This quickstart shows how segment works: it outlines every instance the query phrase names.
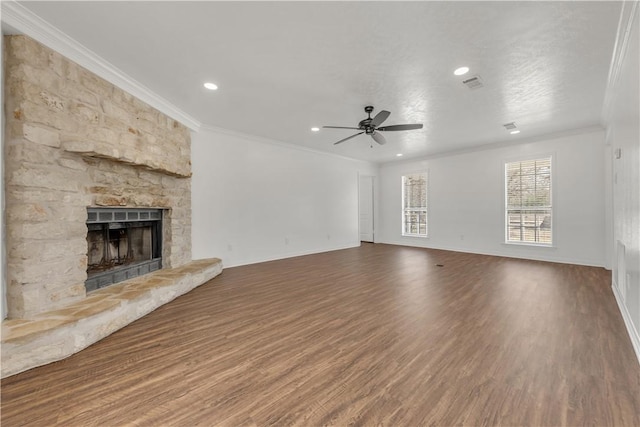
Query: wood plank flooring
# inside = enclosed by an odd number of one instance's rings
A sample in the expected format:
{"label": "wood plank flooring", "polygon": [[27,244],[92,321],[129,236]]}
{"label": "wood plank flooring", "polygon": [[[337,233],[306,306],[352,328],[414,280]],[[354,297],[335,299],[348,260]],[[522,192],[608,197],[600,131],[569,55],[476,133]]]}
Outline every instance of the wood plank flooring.
{"label": "wood plank flooring", "polygon": [[357,248],[227,269],[220,276],[70,358],[10,377],[1,382],[2,426],[167,426],[364,425],[419,426],[423,425],[640,426],[640,369],[610,287],[610,273],[603,269],[377,244],[365,244]]}

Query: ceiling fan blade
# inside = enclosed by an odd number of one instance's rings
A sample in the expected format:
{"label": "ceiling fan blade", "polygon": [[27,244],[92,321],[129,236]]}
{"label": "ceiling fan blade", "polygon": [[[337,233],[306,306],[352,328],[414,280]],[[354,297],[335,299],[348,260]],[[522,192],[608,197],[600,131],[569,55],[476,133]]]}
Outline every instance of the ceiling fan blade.
{"label": "ceiling fan blade", "polygon": [[341,129],[349,129],[358,130],[361,128],[355,127],[349,127],[331,126],[323,126],[323,128]]}
{"label": "ceiling fan blade", "polygon": [[373,118],[370,124],[371,126],[376,127],[378,126],[388,118],[390,114],[390,112],[385,110],[382,110]]}
{"label": "ceiling fan blade", "polygon": [[424,124],[402,124],[400,125],[393,125],[382,127],[377,128],[378,131],[397,131],[422,129]]}
{"label": "ceiling fan blade", "polygon": [[381,134],[377,132],[373,132],[375,133],[371,134],[372,137],[378,144],[383,145],[387,142],[384,136]]}
{"label": "ceiling fan blade", "polygon": [[333,145],[335,145],[339,144],[348,140],[364,133],[364,131],[363,131],[343,139],[334,143]]}

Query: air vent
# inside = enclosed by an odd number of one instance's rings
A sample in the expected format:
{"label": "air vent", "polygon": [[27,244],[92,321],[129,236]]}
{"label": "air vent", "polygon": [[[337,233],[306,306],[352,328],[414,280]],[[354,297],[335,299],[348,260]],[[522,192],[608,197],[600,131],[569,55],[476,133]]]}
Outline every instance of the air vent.
{"label": "air vent", "polygon": [[469,79],[463,80],[462,84],[465,84],[468,88],[473,90],[478,89],[484,86],[484,85],[480,77],[480,76],[475,75],[477,76],[470,77]]}
{"label": "air vent", "polygon": [[511,122],[509,123],[503,124],[503,125],[508,132],[513,135],[519,134],[520,132],[515,123],[516,122]]}
{"label": "air vent", "polygon": [[162,216],[162,210],[158,209],[138,208],[99,208],[87,208],[88,215],[87,224],[94,223],[101,223],[119,221],[135,222],[153,220],[161,220]]}

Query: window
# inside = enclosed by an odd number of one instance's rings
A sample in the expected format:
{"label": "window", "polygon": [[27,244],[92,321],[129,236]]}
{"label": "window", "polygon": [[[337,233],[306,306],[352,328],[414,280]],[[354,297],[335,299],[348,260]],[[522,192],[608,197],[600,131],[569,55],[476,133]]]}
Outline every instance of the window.
{"label": "window", "polygon": [[427,173],[419,173],[403,176],[402,178],[403,200],[403,225],[402,234],[410,236],[427,236]]}
{"label": "window", "polygon": [[506,242],[511,242],[552,245],[552,230],[551,225],[552,217],[551,178],[551,157],[538,159],[506,163],[505,168],[506,208]]}

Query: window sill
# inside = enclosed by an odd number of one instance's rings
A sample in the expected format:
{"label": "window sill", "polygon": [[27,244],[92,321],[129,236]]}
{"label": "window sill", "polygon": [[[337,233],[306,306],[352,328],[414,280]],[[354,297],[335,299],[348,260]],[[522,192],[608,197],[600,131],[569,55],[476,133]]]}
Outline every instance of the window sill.
{"label": "window sill", "polygon": [[430,237],[428,235],[410,234],[402,234],[402,237],[416,238],[427,239]]}
{"label": "window sill", "polygon": [[502,242],[503,245],[510,246],[531,247],[535,248],[552,249],[557,249],[556,245],[550,244],[537,243],[519,242],[511,242],[505,241],[507,242]]}

